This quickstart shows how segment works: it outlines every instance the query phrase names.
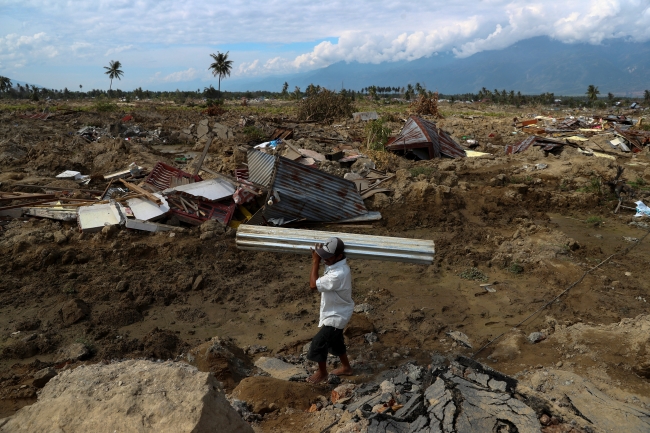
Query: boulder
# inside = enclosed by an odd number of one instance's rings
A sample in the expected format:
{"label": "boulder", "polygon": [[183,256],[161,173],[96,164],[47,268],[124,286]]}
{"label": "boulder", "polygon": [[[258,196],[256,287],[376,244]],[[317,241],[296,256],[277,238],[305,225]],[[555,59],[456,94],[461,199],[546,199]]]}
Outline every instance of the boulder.
{"label": "boulder", "polygon": [[374,332],[374,326],[372,322],[363,314],[354,313],[351,318],[346,327],[344,331],[344,335],[349,338],[352,338],[364,335],[369,333]]}
{"label": "boulder", "polygon": [[45,386],[49,381],[57,375],[56,369],[50,367],[37,371],[33,376],[32,385],[37,388],[41,388]]}
{"label": "boulder", "polygon": [[88,358],[91,354],[87,346],[82,343],[73,343],[59,350],[55,359],[55,363],[69,362],[73,362],[81,360]]}
{"label": "boulder", "polygon": [[197,367],[200,371],[213,373],[216,378],[222,382],[226,390],[231,390],[244,378],[250,374],[250,370],[253,366],[250,360],[242,349],[237,346],[232,339],[215,337],[208,342],[202,344],[190,350],[187,356],[188,362]]}
{"label": "boulder", "polygon": [[72,299],[64,304],[59,312],[65,326],[69,326],[78,322],[87,317],[90,313],[90,308],[83,300],[79,299]]}
{"label": "boulder", "polygon": [[215,134],[215,138],[221,139],[223,140],[227,140],[233,136],[232,132],[227,126],[217,123],[215,123],[211,131]]}
{"label": "boulder", "polygon": [[233,391],[232,395],[233,397],[246,402],[252,407],[252,412],[260,414],[272,412],[279,409],[290,408],[301,410],[307,410],[316,400],[320,401],[322,394],[327,391],[322,391],[316,386],[303,382],[291,382],[269,377],[257,376],[244,379]]}
{"label": "boulder", "polygon": [[252,433],[253,429],[240,417],[227,401],[216,379],[208,373],[203,373],[190,366],[169,362],[161,363],[139,360],[131,360],[105,365],[80,366],[75,369],[62,372],[44,387],[36,403],[25,407],[12,416],[0,421],[0,433],[57,432],[75,433],[98,432],[215,433],[223,431],[235,433]]}

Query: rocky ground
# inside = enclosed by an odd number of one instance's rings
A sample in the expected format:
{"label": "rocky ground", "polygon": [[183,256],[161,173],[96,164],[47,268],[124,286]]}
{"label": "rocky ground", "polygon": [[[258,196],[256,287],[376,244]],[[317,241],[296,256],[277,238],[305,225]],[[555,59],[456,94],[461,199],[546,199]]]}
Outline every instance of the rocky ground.
{"label": "rocky ground", "polygon": [[[64,169],[93,175],[87,188],[102,190],[106,184],[98,175],[126,168],[132,162],[151,168],[159,160],[185,167],[193,163],[173,162],[177,156],[196,157],[206,143],[198,127],[206,120],[217,137],[211,147],[204,166],[212,171],[227,173],[246,159],[244,147],[269,136],[277,126],[294,127],[293,144],[326,154],[342,142],[369,156],[379,168],[397,175],[385,185],[394,192],[375,195],[365,201],[368,208],[382,212],[382,221],[358,225],[320,225],[309,228],[435,240],[436,260],[430,266],[351,260],[354,282],[353,296],[359,308],[346,332],[356,376],[346,379],[358,390],[363,383],[383,383],[382,376],[411,364],[430,372],[431,382],[420,386],[422,401],[428,415],[434,405],[427,393],[451,393],[451,401],[461,408],[477,385],[492,389],[470,378],[474,386],[453,378],[466,378],[465,368],[447,364],[434,374],[433,355],[454,359],[460,354],[518,380],[519,385],[556,404],[557,409],[543,411],[526,399],[524,391],[502,391],[529,408],[518,415],[537,420],[537,428],[549,431],[613,431],[609,425],[599,425],[598,409],[585,409],[585,395],[597,395],[645,414],[650,406],[647,286],[649,240],[636,243],[650,227],[627,208],[613,213],[618,201],[604,183],[616,175],[616,166],[625,167],[624,176],[636,186],[636,199],[644,200],[646,182],[650,181],[648,150],[633,155],[586,156],[567,146],[557,156],[535,148],[505,157],[502,147],[526,137],[520,130],[515,135],[512,117],[571,114],[546,111],[542,106],[522,109],[453,104],[441,106],[446,118],[437,122],[461,142],[463,136],[479,140],[478,150],[487,154],[476,158],[415,162],[384,152],[368,151],[364,146],[364,125],[342,120],[333,124],[302,123],[295,120],[293,103],[227,105],[228,111],[220,117],[208,117],[189,107],[145,103],[120,107],[119,113],[71,112],[40,121],[21,117],[27,111],[6,109],[0,112],[0,191],[35,191],[18,185],[34,183],[68,188],[77,184],[53,178]],[[304,348],[317,329],[318,296],[308,290],[309,257],[238,251],[232,230],[217,227],[181,227],[172,233],[145,234],[123,229],[83,235],[74,224],[33,218],[1,222],[0,245],[0,418],[34,402],[48,376],[83,364],[137,358],[186,361],[203,371],[212,371],[232,398],[244,398],[255,431],[321,431],[337,420],[333,430],[373,428],[386,420],[335,407],[330,393],[339,383],[314,387],[283,379],[296,379],[314,367],[304,363]],[[96,126],[123,135],[129,124],[157,134],[137,134],[130,139],[104,137],[91,143],[75,135],[82,126]],[[280,359],[301,369],[279,380],[288,388],[249,381],[274,379],[262,357]],[[359,110],[378,109],[396,134],[407,107],[359,105]],[[617,254],[513,332],[511,329],[611,255]],[[445,417],[436,417],[444,431],[463,430],[456,416],[445,430]],[[341,175],[350,169],[330,162],[320,169]],[[505,331],[506,335],[478,353],[478,349]],[[120,121],[126,113],[134,117],[127,126]],[[431,414],[421,427],[433,429]],[[479,284],[491,283],[491,293]],[[599,136],[591,140],[599,150]]]}

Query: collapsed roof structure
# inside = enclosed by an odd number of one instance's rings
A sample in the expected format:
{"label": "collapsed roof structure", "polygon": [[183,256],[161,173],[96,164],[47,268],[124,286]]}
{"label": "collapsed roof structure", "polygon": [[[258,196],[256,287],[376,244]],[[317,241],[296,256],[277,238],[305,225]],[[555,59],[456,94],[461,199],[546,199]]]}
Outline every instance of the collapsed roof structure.
{"label": "collapsed roof structure", "polygon": [[417,158],[423,160],[438,158],[444,156],[452,158],[458,158],[467,156],[465,150],[455,141],[451,137],[448,133],[437,127],[435,123],[416,116],[412,115],[407,121],[399,135],[389,140],[385,147],[388,150],[404,155],[411,154]]}

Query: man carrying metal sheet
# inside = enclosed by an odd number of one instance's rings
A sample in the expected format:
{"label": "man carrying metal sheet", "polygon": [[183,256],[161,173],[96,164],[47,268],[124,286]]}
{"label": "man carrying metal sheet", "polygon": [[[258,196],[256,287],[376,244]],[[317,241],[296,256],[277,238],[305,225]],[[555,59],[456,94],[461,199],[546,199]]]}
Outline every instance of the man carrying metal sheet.
{"label": "man carrying metal sheet", "polygon": [[[308,359],[318,363],[318,371],[306,380],[311,383],[318,383],[327,379],[328,375],[326,364],[328,352],[340,358],[341,366],[331,372],[335,375],[352,375],[352,370],[347,355],[343,334],[343,330],[352,316],[354,305],[351,294],[352,285],[351,280],[351,272],[346,260],[343,240],[333,237],[324,244],[316,244],[315,249],[312,249],[312,267],[310,275],[310,288],[321,293],[320,315],[319,326],[321,328],[312,341],[307,355]],[[318,277],[321,259],[326,266],[323,277]]]}

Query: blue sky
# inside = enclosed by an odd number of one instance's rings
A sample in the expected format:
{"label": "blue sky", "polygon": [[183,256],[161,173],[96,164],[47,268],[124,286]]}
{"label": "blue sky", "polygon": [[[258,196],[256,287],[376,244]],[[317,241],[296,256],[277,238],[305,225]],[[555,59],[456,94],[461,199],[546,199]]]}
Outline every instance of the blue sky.
{"label": "blue sky", "polygon": [[[650,0],[573,0],[567,1],[503,0],[437,0],[418,2],[371,0],[313,2],[294,0],[277,1],[131,0],[0,0],[0,75],[52,88],[108,88],[109,82],[102,69],[113,59],[123,63],[124,77],[112,87],[125,89],[170,87],[188,89],[217,83],[208,70],[211,53],[229,51],[234,64],[230,80],[252,79],[272,75],[290,74],[323,67],[339,61],[374,63],[411,60],[449,50],[461,57],[485,50],[504,48],[522,39],[545,35],[567,43],[578,42],[600,43],[604,39],[621,37],[636,41],[647,41],[650,37]],[[222,83],[223,90],[228,88],[228,79]]]}

